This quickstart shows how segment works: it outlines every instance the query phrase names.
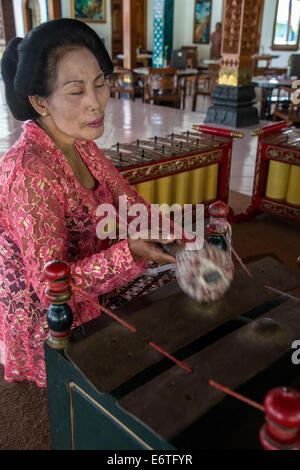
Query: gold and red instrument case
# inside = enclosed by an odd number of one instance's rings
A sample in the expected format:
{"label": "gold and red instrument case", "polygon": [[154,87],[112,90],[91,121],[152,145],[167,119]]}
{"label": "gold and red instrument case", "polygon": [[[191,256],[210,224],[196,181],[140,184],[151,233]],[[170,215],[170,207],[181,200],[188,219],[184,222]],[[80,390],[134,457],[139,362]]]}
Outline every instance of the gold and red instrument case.
{"label": "gold and red instrument case", "polygon": [[218,200],[228,203],[232,149],[233,137],[243,137],[243,135],[233,131],[206,126],[194,126],[191,132],[187,131],[180,134],[173,133],[166,137],[157,137],[138,141],[128,144],[118,144],[109,149],[103,150],[106,155],[130,184],[136,187],[137,191],[151,203],[165,203],[172,204],[176,202],[182,205],[203,203],[206,210],[211,203]]}
{"label": "gold and red instrument case", "polygon": [[248,220],[260,213],[268,213],[282,218],[300,222],[300,133],[298,129],[292,129],[288,127],[286,122],[279,122],[272,125],[264,127],[251,133],[258,136],[257,154],[251,205],[244,213],[232,216],[231,221]]}

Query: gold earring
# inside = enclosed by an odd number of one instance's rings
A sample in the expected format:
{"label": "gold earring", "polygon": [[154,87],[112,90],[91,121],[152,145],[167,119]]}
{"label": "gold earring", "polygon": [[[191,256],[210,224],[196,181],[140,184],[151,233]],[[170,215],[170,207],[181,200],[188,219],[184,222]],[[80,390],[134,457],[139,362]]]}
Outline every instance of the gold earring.
{"label": "gold earring", "polygon": [[49,116],[49,112],[47,111],[46,111],[42,113],[43,118],[44,117]]}

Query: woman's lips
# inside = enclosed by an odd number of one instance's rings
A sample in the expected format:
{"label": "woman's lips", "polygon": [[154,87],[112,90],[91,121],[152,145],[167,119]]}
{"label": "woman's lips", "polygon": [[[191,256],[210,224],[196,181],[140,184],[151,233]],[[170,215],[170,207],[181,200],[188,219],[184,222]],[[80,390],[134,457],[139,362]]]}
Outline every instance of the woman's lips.
{"label": "woman's lips", "polygon": [[88,126],[93,127],[102,127],[104,122],[104,117],[100,117],[102,118],[99,118],[92,122],[88,124]]}

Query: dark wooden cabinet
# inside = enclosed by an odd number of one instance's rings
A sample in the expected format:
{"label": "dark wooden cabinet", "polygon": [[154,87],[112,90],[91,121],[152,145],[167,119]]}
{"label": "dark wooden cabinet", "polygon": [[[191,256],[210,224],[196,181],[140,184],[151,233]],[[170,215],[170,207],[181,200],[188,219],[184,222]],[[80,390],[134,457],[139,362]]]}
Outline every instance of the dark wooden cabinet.
{"label": "dark wooden cabinet", "polygon": [[[113,60],[119,54],[123,54],[123,0],[111,0],[111,17],[112,39],[112,54]],[[146,50],[147,44],[147,0],[135,0],[135,7],[134,5],[136,20],[136,46]]]}
{"label": "dark wooden cabinet", "polygon": [[136,0],[136,22],[137,26],[136,33],[137,47],[139,47],[142,49],[146,49],[147,47],[147,0]]}
{"label": "dark wooden cabinet", "polygon": [[122,6],[122,0],[111,0],[111,17],[112,39],[112,57],[115,58],[119,54],[123,54],[123,29]]}

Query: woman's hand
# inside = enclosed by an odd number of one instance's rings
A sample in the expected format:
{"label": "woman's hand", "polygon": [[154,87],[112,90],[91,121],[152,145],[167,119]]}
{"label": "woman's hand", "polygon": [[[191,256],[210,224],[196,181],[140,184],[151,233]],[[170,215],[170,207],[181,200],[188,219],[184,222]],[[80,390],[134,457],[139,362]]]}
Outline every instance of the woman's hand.
{"label": "woman's hand", "polygon": [[153,261],[158,264],[176,263],[176,258],[165,252],[158,244],[166,244],[175,243],[180,248],[184,248],[184,241],[171,237],[167,239],[160,238],[156,239],[141,239],[143,238],[136,239],[128,238],[128,245],[134,259],[135,260],[142,258]]}

